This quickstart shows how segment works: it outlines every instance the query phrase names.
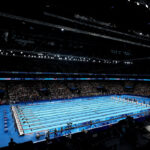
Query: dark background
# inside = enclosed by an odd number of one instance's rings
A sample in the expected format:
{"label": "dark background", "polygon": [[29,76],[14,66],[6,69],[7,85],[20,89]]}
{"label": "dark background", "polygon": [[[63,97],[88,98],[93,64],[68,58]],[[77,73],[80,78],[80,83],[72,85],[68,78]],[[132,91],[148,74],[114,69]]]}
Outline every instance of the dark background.
{"label": "dark background", "polygon": [[[150,38],[150,26],[149,22],[150,18],[150,9],[146,7],[146,3],[149,7],[149,2],[145,0],[143,1],[113,0],[89,1],[65,1],[61,2],[57,0],[25,1],[0,1],[0,47],[4,52],[4,54],[0,55],[0,71],[36,71],[81,72],[115,73],[150,74],[149,66],[150,62],[149,60]],[[10,52],[10,51],[14,49],[18,51],[42,52],[77,56],[81,56],[113,60],[121,61],[117,64],[109,63],[107,64],[102,61],[101,63],[82,62],[70,61],[63,61],[46,59],[28,58],[18,54],[14,58]],[[76,23],[61,19],[60,16],[77,21],[79,23]],[[123,62],[126,61],[130,61],[133,63],[128,65]],[[94,33],[99,36],[88,35],[88,33]],[[19,16],[22,18],[16,19],[14,16]],[[65,31],[61,31],[61,27],[64,27]],[[77,29],[78,32],[70,30],[71,29]],[[138,7],[137,2],[141,3]],[[40,22],[33,23],[35,20]],[[69,31],[65,28],[69,27]],[[47,25],[40,24],[41,22]],[[86,32],[84,34],[80,31]],[[4,55],[6,51],[8,54]],[[56,16],[51,16],[51,14]]]}

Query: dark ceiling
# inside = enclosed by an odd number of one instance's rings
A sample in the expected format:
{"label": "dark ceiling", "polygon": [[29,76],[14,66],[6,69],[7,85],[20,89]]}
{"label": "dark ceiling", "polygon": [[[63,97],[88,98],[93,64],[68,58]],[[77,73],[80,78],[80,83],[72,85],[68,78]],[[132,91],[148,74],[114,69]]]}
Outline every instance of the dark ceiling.
{"label": "dark ceiling", "polygon": [[81,14],[86,16],[90,16],[102,21],[115,22],[113,23],[121,24],[127,27],[138,29],[140,28],[144,30],[146,26],[148,30],[149,26],[146,25],[149,23],[150,17],[150,9],[145,7],[147,3],[148,5],[148,2],[144,0],[140,0],[140,3],[139,7],[136,2],[138,2],[139,0],[130,0],[130,2],[127,0],[110,0],[88,1],[79,1],[73,0],[69,1],[51,0],[43,0],[37,1],[29,0],[23,1],[25,0],[18,1],[16,4],[14,0],[10,1],[11,0],[5,0],[5,3],[4,1],[2,2],[1,0],[0,8],[1,10],[6,12],[7,11],[14,13],[27,15],[32,16],[41,16],[42,18],[43,11],[47,10],[47,11],[60,13],[62,15],[68,15]]}
{"label": "dark ceiling", "polygon": [[[81,56],[109,58],[119,60],[125,60],[138,59],[140,64],[146,58],[146,64],[149,59],[150,37],[146,35],[150,33],[150,27],[149,23],[150,17],[150,6],[146,0],[100,0],[96,2],[92,1],[88,2],[89,1],[84,2],[72,0],[71,1],[49,0],[32,1],[30,0],[21,0],[17,3],[13,0],[9,1],[5,0],[5,2],[0,1],[0,48],[7,49],[8,50],[12,48],[19,50],[23,50],[35,52],[39,52],[44,51],[54,53]],[[22,18],[17,18],[14,16],[21,16]],[[144,36],[138,33],[144,33]],[[11,13],[12,16],[6,15]],[[92,36],[88,34],[92,32]],[[125,55],[125,53],[129,53],[129,55]],[[31,20],[30,19],[34,20],[34,24]],[[79,22],[77,24],[73,21]],[[55,17],[50,15],[56,15]],[[89,21],[86,20],[88,17]],[[63,19],[59,17],[64,17]],[[62,28],[64,32],[61,31]],[[65,19],[72,19],[68,20]]]}

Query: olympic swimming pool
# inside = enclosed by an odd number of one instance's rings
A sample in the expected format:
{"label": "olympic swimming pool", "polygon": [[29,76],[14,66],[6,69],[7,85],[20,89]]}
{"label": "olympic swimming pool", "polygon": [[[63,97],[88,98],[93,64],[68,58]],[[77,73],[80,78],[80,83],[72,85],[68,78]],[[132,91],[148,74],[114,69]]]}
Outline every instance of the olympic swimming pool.
{"label": "olympic swimming pool", "polygon": [[[61,136],[65,135],[69,133],[74,133],[81,132],[83,129],[88,130],[116,123],[121,120],[126,118],[127,114],[135,118],[141,117],[149,113],[150,106],[140,103],[132,102],[128,102],[123,98],[131,96],[121,96],[121,98],[113,98],[113,96],[98,96],[100,97],[95,97],[81,98],[65,100],[51,101],[44,101],[32,103],[25,104],[21,103],[22,104],[12,105],[15,109],[20,125],[23,130],[24,136],[19,136],[18,132],[13,125],[16,120],[12,118],[12,113],[10,110],[10,106],[0,106],[2,108],[0,112],[0,122],[4,121],[3,122],[4,126],[0,127],[0,140],[5,142],[0,143],[0,147],[7,146],[11,136],[15,140],[13,141],[20,143],[31,140],[34,142],[38,141],[35,137],[37,132],[42,135],[40,139],[41,140],[45,138],[45,132],[50,130],[50,138],[54,138],[55,129],[57,129],[57,136]],[[6,121],[2,118],[8,118],[7,125],[8,130],[6,133],[5,129]],[[143,98],[138,97],[141,101]],[[3,138],[1,135],[4,135]],[[149,99],[146,100],[149,101]]]}

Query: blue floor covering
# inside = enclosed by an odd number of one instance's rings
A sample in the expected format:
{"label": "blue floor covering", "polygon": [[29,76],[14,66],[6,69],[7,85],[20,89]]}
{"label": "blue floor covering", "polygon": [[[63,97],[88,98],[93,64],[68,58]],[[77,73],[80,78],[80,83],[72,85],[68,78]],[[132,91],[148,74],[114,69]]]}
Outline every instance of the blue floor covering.
{"label": "blue floor covering", "polygon": [[[123,115],[133,114],[141,112],[149,111],[150,107],[143,106],[135,103],[130,103],[123,101],[118,102],[113,99],[112,100],[112,96],[100,96],[98,97],[80,98],[69,100],[51,101],[43,101],[32,103],[25,104],[23,103],[13,105],[18,106],[22,111],[24,115],[18,112],[19,118],[23,128],[26,135],[22,136],[19,136],[18,131],[14,126],[14,120],[12,116],[11,105],[1,105],[0,108],[0,147],[4,147],[9,145],[10,138],[13,138],[16,143],[22,143],[28,141],[38,142],[45,139],[45,130],[48,131],[53,132],[56,127],[59,131],[61,127],[65,129],[68,122],[72,122],[74,129],[65,131],[61,133],[59,132],[57,136],[67,135],[69,132],[74,133],[80,132],[84,129],[90,129],[95,128],[109,124],[113,124],[125,118]],[[126,98],[136,98],[140,103],[144,101],[149,105],[149,98],[145,98],[138,96],[125,95],[118,96],[116,97]],[[35,136],[38,131],[42,135],[38,141]],[[94,122],[98,122],[93,125],[85,124],[91,120],[94,124]],[[24,122],[22,119],[27,118],[29,122]],[[50,139],[54,138],[54,134],[50,134]],[[121,119],[115,119],[120,116],[122,116]],[[104,122],[111,119],[114,121]],[[137,114],[133,117],[139,117]],[[103,121],[103,123],[99,123],[99,121]],[[8,131],[4,130],[8,127]],[[82,125],[82,128],[77,126]],[[17,107],[16,108],[17,112],[18,111]]]}

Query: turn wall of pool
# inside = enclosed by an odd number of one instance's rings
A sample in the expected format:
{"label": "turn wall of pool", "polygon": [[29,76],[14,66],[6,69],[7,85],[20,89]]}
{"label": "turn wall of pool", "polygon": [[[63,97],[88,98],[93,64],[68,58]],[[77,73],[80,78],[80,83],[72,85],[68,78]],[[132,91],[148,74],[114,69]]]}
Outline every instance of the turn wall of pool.
{"label": "turn wall of pool", "polygon": [[[0,106],[0,147],[4,147],[9,145],[10,138],[13,138],[16,143],[22,143],[28,141],[38,142],[44,140],[49,130],[50,139],[75,133],[80,132],[84,129],[84,130],[88,130],[101,127],[111,125],[109,124],[114,124],[121,120],[126,118],[126,116],[132,116],[133,118],[137,118],[142,117],[149,114],[150,108],[149,102],[149,98],[146,98],[128,95],[123,95],[119,96],[115,95],[109,96],[98,96],[94,97],[78,98],[63,100],[52,100],[42,101],[31,103],[22,103],[11,105],[4,105]],[[137,102],[128,100],[130,98],[138,100]],[[41,138],[37,139],[36,136],[38,132]]]}

